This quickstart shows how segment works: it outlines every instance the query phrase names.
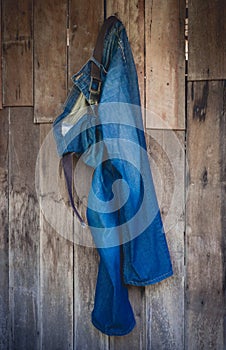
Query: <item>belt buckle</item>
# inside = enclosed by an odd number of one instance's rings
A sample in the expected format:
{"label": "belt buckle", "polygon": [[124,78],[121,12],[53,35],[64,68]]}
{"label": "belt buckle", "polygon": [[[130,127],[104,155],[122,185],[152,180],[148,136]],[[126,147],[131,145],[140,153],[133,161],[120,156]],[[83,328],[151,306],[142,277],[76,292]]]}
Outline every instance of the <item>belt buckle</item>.
{"label": "belt buckle", "polygon": [[[91,80],[89,88],[90,93],[89,98],[89,102],[91,105],[96,104],[94,105],[98,104],[99,100],[99,96],[101,91],[101,87],[102,81],[94,77],[91,77]],[[97,89],[95,88],[97,85]]]}

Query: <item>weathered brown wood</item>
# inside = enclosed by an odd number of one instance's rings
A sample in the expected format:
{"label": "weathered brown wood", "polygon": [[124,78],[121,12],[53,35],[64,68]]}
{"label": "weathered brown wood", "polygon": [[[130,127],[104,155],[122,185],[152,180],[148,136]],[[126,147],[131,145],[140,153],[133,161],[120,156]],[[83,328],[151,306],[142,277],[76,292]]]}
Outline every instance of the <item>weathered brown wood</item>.
{"label": "weathered brown wood", "polygon": [[[219,142],[220,146],[220,153],[221,165],[220,169],[221,189],[221,220],[222,240],[222,244],[223,264],[223,289],[224,287],[226,272],[226,234],[225,236],[226,228],[226,170],[225,172],[226,166],[226,146],[225,144],[226,126],[226,81],[224,81],[223,105],[222,117],[220,119],[220,138]],[[226,342],[226,318],[224,314],[223,335],[223,345],[225,348]],[[226,308],[226,303],[224,298],[224,311]]]}
{"label": "weathered brown wood", "polygon": [[93,309],[98,266],[98,255],[96,249],[79,245],[75,245],[74,256],[74,323],[74,348],[77,349],[102,349],[100,350],[108,349],[108,337],[96,329],[91,322],[91,313]]}
{"label": "weathered brown wood", "polygon": [[10,314],[10,348],[15,349],[39,349],[38,300],[39,272],[39,208],[35,188],[35,169],[36,159],[39,148],[39,126],[33,126],[33,108],[26,107],[22,108],[10,108],[10,119],[9,174],[9,184],[10,188],[9,197],[9,288]]}
{"label": "weathered brown wood", "polygon": [[[82,229],[76,218],[74,224],[75,231],[74,238],[76,244],[74,254],[74,319],[75,329],[74,333],[76,350],[82,348],[103,349],[108,349],[108,337],[99,332],[91,323],[91,314],[94,304],[95,289],[99,259],[96,249],[93,249],[94,245],[91,238],[91,234],[88,229]],[[145,333],[144,329],[145,317],[145,307],[144,288],[129,287],[131,301],[137,322],[137,326],[131,334],[123,337],[110,337],[110,349],[123,349],[128,345],[131,349],[135,349],[142,344],[143,348],[145,347]],[[83,217],[85,214],[85,206],[87,203],[87,197],[90,189],[92,172],[86,165],[79,163],[75,170],[75,185],[80,203],[79,210]],[[87,338],[86,334],[89,334],[89,338]]]}
{"label": "weathered brown wood", "polygon": [[225,82],[221,81],[192,82],[188,84],[188,122],[187,151],[189,166],[187,213],[186,241],[187,263],[186,296],[186,321],[185,325],[186,335],[186,348],[193,349],[225,349],[224,339],[225,297],[224,299],[225,257],[225,220],[224,205],[222,201],[225,197],[225,166],[225,151],[226,147],[225,140],[225,103],[226,91]]}
{"label": "weathered brown wood", "polygon": [[34,118],[35,122],[48,122],[53,121],[60,112],[67,93],[67,7],[67,0],[58,0],[54,1],[48,0],[40,0],[34,2],[34,84],[34,100],[35,114]]}
{"label": "weathered brown wood", "polygon": [[[91,312],[93,308],[98,265],[99,259],[96,250],[88,247],[94,247],[89,230],[82,229],[76,218],[74,224],[75,231],[73,236],[76,243],[74,255],[74,308],[75,312],[74,316],[75,330],[74,332],[76,348],[108,349],[108,337],[99,332],[91,323]],[[129,287],[131,301],[134,311],[137,323],[137,327],[129,335],[122,337],[110,337],[110,349],[123,349],[127,346],[132,349],[135,349],[141,345],[145,349],[145,305],[144,288]],[[83,217],[85,214],[85,206],[87,203],[87,198],[90,188],[92,176],[92,170],[81,162],[77,164],[75,171],[75,185],[79,200],[79,210]],[[89,339],[84,335],[89,334]]]}
{"label": "weathered brown wood", "polygon": [[106,0],[106,4],[107,16],[114,15],[118,16],[123,23],[126,29],[129,40],[133,54],[137,70],[141,99],[142,106],[144,107],[144,100],[145,96],[144,83],[145,62],[144,53],[144,7],[144,0],[131,0],[127,1],[115,0]]}
{"label": "weathered brown wood", "polygon": [[[58,175],[58,164],[51,148],[45,149],[48,156],[41,164],[39,181],[49,181],[49,190],[40,198],[41,210],[46,200],[52,212],[53,223],[44,210],[41,215],[35,191],[35,171],[36,159],[40,144],[40,130],[38,125],[33,125],[33,109],[26,107],[5,109],[0,112],[0,334],[0,349],[127,349],[224,349],[226,341],[224,285],[226,267],[225,260],[226,243],[225,232],[226,228],[225,153],[226,122],[225,117],[226,85],[224,81],[189,82],[187,148],[189,172],[187,194],[186,260],[184,256],[184,130],[176,132],[181,144],[172,142],[173,131],[167,130],[151,130],[148,146],[156,187],[174,268],[174,276],[154,286],[129,288],[130,297],[137,323],[136,328],[127,336],[109,338],[97,330],[91,322],[98,265],[98,256],[96,250],[83,245],[91,245],[91,240],[72,216],[64,216],[64,211],[56,215],[54,205],[60,206],[69,200],[62,198],[62,191],[56,194],[51,186],[55,181],[57,189],[60,182]],[[146,68],[147,74],[147,108],[165,117],[171,128],[184,129],[184,90],[183,31],[184,1],[146,1],[144,22],[144,0],[123,2],[106,0],[107,16],[116,12],[125,25],[136,61],[141,90]],[[80,1],[35,1],[35,36],[37,44],[35,56],[36,102],[36,121],[47,122],[54,119],[60,111],[67,93],[67,79],[80,68],[91,55],[98,31],[103,21],[103,0],[91,1],[86,6]],[[3,55],[4,105],[32,105],[33,88],[32,83],[32,1],[11,1],[3,1]],[[225,4],[221,0],[200,2],[189,1],[189,45],[190,52],[189,79],[224,79],[225,67],[225,44],[222,39],[225,35]],[[83,200],[84,188],[91,174],[79,165],[80,175],[79,189],[83,190],[79,198]],[[66,46],[66,25],[68,4],[70,20],[68,57],[69,65],[67,69]],[[146,113],[146,127],[165,128],[165,123],[161,124]],[[184,262],[187,262],[186,297],[186,311],[184,304]],[[50,125],[41,127],[41,142],[50,129]],[[6,157],[9,144],[9,159]]]}
{"label": "weathered brown wood", "polygon": [[166,349],[179,350],[183,348],[184,340],[184,208],[185,204],[184,191],[185,182],[184,177],[185,158],[184,149],[184,138],[185,136],[183,131],[174,132],[169,130],[148,130],[148,149],[153,177],[163,221],[174,271],[174,275],[168,279],[157,284],[146,287],[146,317],[147,339],[147,349]]}
{"label": "weathered brown wood", "polygon": [[146,321],[145,302],[145,287],[140,287],[128,286],[129,293],[129,297],[136,321],[136,325],[134,329],[128,334],[122,337],[118,336],[110,337],[110,349],[120,350],[127,349],[127,348],[132,350],[139,349],[147,349],[146,340],[146,332],[145,325]]}
{"label": "weathered brown wood", "polygon": [[[1,110],[3,106],[2,105],[3,100],[2,95],[2,63],[0,66],[0,108]],[[2,3],[0,0],[0,28],[2,28]],[[2,49],[2,34],[0,37],[0,46]],[[2,61],[2,50],[1,48],[0,59],[1,57],[1,63]]]}
{"label": "weathered brown wood", "polygon": [[[225,89],[226,91],[226,81],[224,81],[224,85],[223,106],[223,113],[221,118],[220,119],[220,138],[219,142],[220,146],[220,153],[221,165],[220,169],[221,187],[221,221],[222,239],[222,243],[223,265],[223,289],[224,287],[226,272],[226,234],[225,236],[226,228],[226,170],[225,172],[226,166],[226,148],[225,144],[226,126],[226,97],[225,99],[226,94]],[[225,348],[226,342],[226,318],[224,315],[224,323],[223,328],[224,326],[223,342]],[[226,308],[226,303],[224,298],[224,311]]]}
{"label": "weathered brown wood", "polygon": [[69,88],[72,84],[70,79],[72,75],[79,71],[86,62],[91,56],[93,51],[98,33],[104,19],[104,0],[88,1],[84,7],[84,1],[80,0],[70,0],[69,3],[69,63],[68,70]]}
{"label": "weathered brown wood", "polygon": [[[108,337],[97,330],[91,323],[91,313],[93,309],[99,259],[98,254],[93,242],[89,228],[82,228],[76,216],[74,219],[74,262],[74,349],[108,349]],[[93,169],[92,169],[86,165],[80,160],[75,166],[74,175],[75,186],[77,195],[75,198],[78,209],[83,218],[85,218],[86,212],[87,200],[90,189],[92,178]]]}
{"label": "weathered brown wood", "polygon": [[[144,93],[145,95],[144,86],[144,0],[131,0],[127,2],[107,0],[106,3],[107,16],[116,15],[121,20],[125,27],[131,47],[137,71],[141,98],[141,103],[144,107]],[[141,348],[144,349],[146,346],[146,336],[144,324],[145,322],[145,293],[143,287],[135,288],[137,287],[129,287],[130,299],[136,320],[136,326],[131,333],[123,337],[110,337],[110,349],[124,349],[126,348],[135,349]]]}
{"label": "weathered brown wood", "polygon": [[188,3],[189,18],[188,29],[189,51],[188,70],[188,80],[201,80],[226,79],[226,43],[225,39],[226,35],[226,4],[224,0],[214,0],[216,1],[208,0],[204,1],[200,0],[189,0]]}
{"label": "weathered brown wood", "polygon": [[185,1],[173,0],[168,1],[162,0],[146,1],[145,10],[145,50],[146,54],[145,58],[146,64],[146,107],[149,111],[149,115],[146,119],[146,128],[169,129],[185,129],[185,77],[184,36]]}
{"label": "weathered brown wood", "polygon": [[[58,212],[64,205],[61,194],[58,190],[58,184],[59,180],[58,173],[58,168],[59,164],[54,153],[55,151],[53,142],[47,141],[43,143],[50,130],[51,125],[41,125],[41,153],[38,171],[40,176],[39,180],[43,187],[47,191],[41,193],[40,204],[42,213],[41,218],[40,241],[40,318],[41,325],[40,334],[40,341],[43,349],[73,349],[73,244],[72,240],[73,236],[73,216],[65,217],[62,209],[62,214]],[[47,211],[48,207],[53,210]],[[43,186],[44,182],[47,186]],[[54,228],[50,225],[54,224]]]}
{"label": "weathered brown wood", "polygon": [[9,346],[9,288],[9,282],[8,245],[8,137],[9,133],[8,128],[8,109],[3,109],[5,110],[0,111],[0,277],[0,344],[0,349],[7,350]]}
{"label": "weathered brown wood", "polygon": [[[98,265],[98,255],[95,249],[89,247],[92,243],[89,230],[87,230],[84,236],[84,231],[75,218],[74,227],[74,239],[76,244],[74,246],[74,349],[108,349],[108,337],[99,332],[91,323],[91,314],[93,307]],[[71,87],[70,77],[82,67],[91,56],[99,30],[103,22],[104,16],[104,4],[102,0],[97,0],[87,3],[85,7],[83,1],[71,0],[69,3],[69,62],[68,71],[69,87]],[[75,171],[76,188],[78,192],[81,188],[83,193],[79,194],[79,198],[84,200],[84,192],[87,196],[89,190],[88,181],[90,177],[89,170],[80,164],[80,177]],[[79,210],[84,213],[84,205]]]}
{"label": "weathered brown wood", "polygon": [[4,86],[3,95],[3,102],[5,106],[33,106],[33,47],[32,26],[33,22],[32,11],[32,0],[20,0],[16,1],[8,0],[3,2],[3,9],[2,13],[3,23],[3,82]]}
{"label": "weathered brown wood", "polygon": [[40,274],[41,283],[40,298],[41,312],[40,316],[41,322],[41,342],[43,349],[73,349],[73,248],[72,243],[64,238],[50,226],[43,215],[41,218],[41,227],[40,256],[41,260],[40,265],[41,269]]}

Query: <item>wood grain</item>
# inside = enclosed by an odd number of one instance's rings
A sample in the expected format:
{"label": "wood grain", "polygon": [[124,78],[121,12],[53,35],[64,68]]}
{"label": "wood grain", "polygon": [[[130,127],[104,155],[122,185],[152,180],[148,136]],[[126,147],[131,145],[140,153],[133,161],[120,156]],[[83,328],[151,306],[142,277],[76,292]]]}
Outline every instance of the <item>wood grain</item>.
{"label": "wood grain", "polygon": [[185,68],[184,45],[184,31],[185,5],[185,1],[173,0],[168,1],[162,0],[152,0],[146,2],[145,11],[145,50],[146,54],[145,58],[146,64],[146,107],[148,111],[148,115],[146,118],[146,127],[160,129],[185,129]]}
{"label": "wood grain", "polygon": [[183,348],[184,340],[184,327],[183,323],[184,319],[184,218],[185,202],[184,191],[185,181],[184,176],[185,162],[184,139],[185,135],[183,131],[174,132],[170,130],[148,130],[147,141],[151,167],[156,191],[167,239],[173,267],[174,275],[170,278],[155,285],[146,287],[146,317],[147,339],[147,349],[166,349],[179,350]]}
{"label": "wood grain", "polygon": [[145,6],[144,4],[144,0],[131,0],[127,1],[113,0],[106,0],[106,4],[107,16],[116,15],[123,23],[126,29],[129,40],[133,54],[136,66],[138,77],[141,99],[141,103],[143,108],[145,105],[145,101],[144,103],[145,95],[144,81],[145,69],[144,44],[144,15],[145,17],[144,10]]}
{"label": "wood grain", "polygon": [[[223,83],[224,88],[223,89],[223,111],[222,116],[220,119],[220,138],[219,142],[220,146],[220,157],[221,161],[220,166],[221,200],[221,221],[222,239],[222,243],[223,265],[223,279],[222,284],[224,289],[225,282],[226,270],[226,235],[224,234],[226,231],[226,147],[225,143],[226,127],[226,80]],[[224,314],[224,324],[223,345],[225,348],[226,340],[226,318]],[[226,308],[226,303],[224,298],[224,311]]]}
{"label": "wood grain", "polygon": [[66,98],[67,92],[67,0],[58,0],[54,1],[48,0],[40,0],[34,2],[34,86],[34,101],[35,113],[34,118],[35,122],[44,122],[42,123],[53,121],[62,110],[62,106]]}
{"label": "wood grain", "polygon": [[145,287],[140,287],[128,286],[129,293],[129,297],[134,314],[136,321],[136,325],[132,332],[122,337],[118,336],[114,336],[110,337],[110,349],[118,350],[129,349],[133,350],[140,349],[147,349],[146,336],[146,329],[145,325],[146,323],[145,300]]}
{"label": "wood grain", "polygon": [[224,0],[214,0],[216,1],[208,0],[204,1],[200,0],[189,0],[188,3],[189,18],[188,31],[189,49],[188,72],[188,80],[199,80],[226,79],[226,43],[225,39],[226,35],[226,4]]}
{"label": "wood grain", "polygon": [[[108,349],[108,337],[99,332],[91,323],[91,314],[93,307],[98,265],[98,255],[96,249],[87,246],[92,246],[92,242],[89,230],[82,230],[80,225],[75,218],[74,225],[74,235],[75,239],[74,252],[74,349]],[[72,84],[70,80],[71,76],[81,69],[81,68],[91,56],[93,51],[98,33],[104,18],[104,9],[102,0],[97,0],[89,2],[84,6],[84,1],[70,0],[69,5],[69,63],[68,70],[69,88]],[[88,196],[90,173],[88,167],[80,165],[78,166],[80,175],[75,171],[75,176],[76,188],[80,199],[85,199],[84,195]],[[79,211],[84,214],[84,206],[78,201]],[[82,193],[78,193],[81,189]]]}
{"label": "wood grain", "polygon": [[33,23],[32,10],[32,1],[28,0],[20,0],[16,1],[10,0],[2,2],[3,30],[3,104],[6,106],[33,106],[33,31],[32,27]]}
{"label": "wood grain", "polygon": [[0,349],[4,350],[8,349],[9,345],[9,263],[8,258],[9,260],[8,227],[8,210],[9,212],[8,203],[8,137],[9,133],[8,126],[8,109],[3,109],[5,110],[0,111],[0,233],[1,231],[0,238],[0,296]]}
{"label": "wood grain", "polygon": [[[73,234],[73,225],[72,216],[68,218],[61,215],[55,210],[55,201],[61,207],[63,203],[58,190],[58,163],[55,162],[53,144],[49,143],[43,145],[43,142],[49,133],[51,125],[40,125],[41,133],[40,146],[44,147],[39,166],[39,182],[47,184],[45,193],[42,192],[40,200],[41,209],[40,246],[40,321],[41,319],[40,340],[43,349],[73,349],[73,251],[73,244],[72,240]],[[54,209],[48,213],[46,211],[46,205]],[[63,225],[65,232],[60,230]],[[50,226],[55,222],[55,227]],[[58,225],[61,221],[62,226]],[[55,174],[54,179],[52,174]]]}
{"label": "wood grain", "polygon": [[72,83],[70,79],[72,75],[79,71],[86,62],[91,56],[94,48],[98,33],[100,29],[104,19],[104,4],[103,0],[96,0],[87,2],[85,7],[84,5],[84,1],[80,0],[70,0],[69,3],[69,60],[68,71],[69,87],[71,87]]}
{"label": "wood grain", "polygon": [[75,245],[74,256],[74,332],[74,349],[99,349],[101,350],[108,349],[108,337],[96,329],[91,322],[91,313],[93,309],[98,266],[99,258],[96,250],[97,249],[79,245]]}
{"label": "wood grain", "polygon": [[[135,349],[199,350],[225,349],[226,339],[225,313],[226,233],[226,90],[225,73],[225,16],[226,6],[224,0],[188,0],[189,12],[189,51],[188,118],[185,130],[184,31],[185,1],[175,0],[131,0],[127,1],[97,0],[85,3],[80,0],[35,1],[31,0],[2,1],[2,52],[3,106],[7,107],[0,111],[0,335],[0,349],[103,349]],[[96,249],[89,247],[93,245],[89,230],[83,230],[71,213],[59,171],[59,162],[53,154],[53,145],[44,149],[45,157],[40,164],[38,182],[48,182],[47,191],[38,198],[35,189],[35,170],[37,154],[51,127],[50,122],[60,113],[71,83],[70,78],[91,56],[97,35],[104,18],[104,6],[108,17],[115,13],[125,25],[137,67],[142,103],[148,110],[145,116],[148,152],[174,270],[174,276],[153,286],[144,287],[129,287],[129,293],[137,324],[131,333],[122,337],[109,337],[102,334],[92,325],[91,320],[99,258]],[[76,187],[79,191],[77,200],[80,212],[84,215],[92,172],[79,164],[75,176]],[[66,204],[69,214],[65,216],[63,211],[55,212],[55,205],[59,208]],[[52,221],[43,209],[49,206]],[[42,126],[32,124],[34,120],[39,123],[50,123]],[[35,120],[33,113],[32,103],[35,103]],[[187,162],[184,153],[186,139]],[[34,73],[33,68],[33,45],[34,49]],[[187,175],[187,189],[184,183]],[[0,109],[1,105],[1,89],[0,85]],[[183,242],[186,235],[186,248]]]}
{"label": "wood grain", "polygon": [[[137,71],[142,105],[144,107],[144,93],[145,95],[144,86],[144,0],[132,0],[124,2],[116,0],[117,1],[107,0],[106,3],[107,17],[111,15],[116,15],[121,20],[125,27],[131,47]],[[145,296],[144,287],[129,287],[129,291],[130,299],[136,320],[136,326],[132,332],[123,337],[111,337],[110,342],[110,349],[125,349],[126,347],[132,349],[146,349],[146,334],[144,325],[145,323]]]}
{"label": "wood grain", "polygon": [[[2,64],[0,66],[0,109],[4,108],[3,107],[3,102],[2,89],[3,85],[2,76]],[[0,28],[2,28],[2,1],[0,1]],[[2,34],[0,37],[0,41],[1,53],[0,52],[1,62],[2,62]],[[2,32],[2,29],[1,30]]]}
{"label": "wood grain", "polygon": [[225,163],[225,151],[226,147],[224,134],[226,122],[225,115],[225,99],[226,93],[225,82],[221,81],[192,82],[188,84],[188,122],[187,151],[189,166],[186,239],[187,263],[186,300],[186,346],[190,349],[224,349],[224,328],[225,306],[224,292],[225,266],[225,240],[224,236],[225,220],[224,205],[222,201],[225,197],[225,167],[221,168]]}
{"label": "wood grain", "polygon": [[19,349],[39,349],[39,339],[38,335],[39,329],[38,309],[39,271],[39,208],[35,188],[35,169],[36,159],[39,148],[39,126],[33,126],[33,108],[26,107],[22,108],[10,108],[10,135],[9,158],[9,255],[9,276],[10,326],[10,348]]}
{"label": "wood grain", "polygon": [[[99,261],[99,257],[93,241],[91,233],[89,228],[82,228],[81,225],[76,216],[74,218],[74,232],[73,236],[74,240],[74,345],[75,349],[108,349],[108,337],[97,330],[91,322],[91,313],[93,309],[96,284]],[[84,218],[86,218],[86,210],[91,183],[92,179],[93,169],[84,164],[81,158],[76,165],[74,171],[74,180],[76,192],[75,201],[80,214]],[[86,337],[88,333],[90,337]]]}

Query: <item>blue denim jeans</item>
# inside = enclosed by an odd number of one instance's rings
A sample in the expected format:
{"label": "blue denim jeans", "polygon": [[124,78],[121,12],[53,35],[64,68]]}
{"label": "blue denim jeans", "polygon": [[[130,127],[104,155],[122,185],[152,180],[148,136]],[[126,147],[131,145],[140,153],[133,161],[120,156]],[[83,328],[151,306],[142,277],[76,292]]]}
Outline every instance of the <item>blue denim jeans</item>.
{"label": "blue denim jeans", "polygon": [[[94,168],[93,178],[88,200],[87,218],[90,229],[100,257],[99,268],[96,287],[94,308],[92,314],[92,321],[95,327],[107,335],[124,335],[130,332],[135,325],[134,315],[129,301],[127,285],[143,286],[159,282],[173,274],[171,262],[148,159],[142,121],[138,83],[136,69],[124,25],[118,20],[105,37],[102,62],[98,63],[101,69],[102,87],[100,101],[98,107],[93,107],[73,124],[63,124],[66,119],[70,114],[81,93],[89,102],[90,71],[91,59],[72,78],[74,85],[65,105],[64,111],[54,122],[53,129],[59,156],[72,152],[80,155],[85,163]],[[61,132],[66,125],[67,131]]]}

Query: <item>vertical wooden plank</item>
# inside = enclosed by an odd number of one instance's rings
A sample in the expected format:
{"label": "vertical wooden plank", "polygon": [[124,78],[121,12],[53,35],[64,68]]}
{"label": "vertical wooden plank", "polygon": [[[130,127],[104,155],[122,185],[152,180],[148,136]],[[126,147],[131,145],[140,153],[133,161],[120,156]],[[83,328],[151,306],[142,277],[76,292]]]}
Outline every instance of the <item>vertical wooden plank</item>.
{"label": "vertical wooden plank", "polygon": [[146,128],[169,129],[185,129],[185,64],[184,41],[185,1],[177,0],[171,0],[169,1],[161,0],[146,1],[145,12],[145,50],[146,54],[145,58],[146,62],[146,108],[150,111],[149,115],[146,119]]}
{"label": "vertical wooden plank", "polygon": [[56,116],[62,111],[62,105],[65,100],[67,92],[67,0],[57,0],[53,1],[49,0],[39,0],[34,2],[34,100],[35,114],[34,118],[35,122],[49,122],[54,120]]}
{"label": "vertical wooden plank", "polygon": [[[61,198],[53,191],[58,188],[58,172],[57,163],[55,162],[53,144],[48,142],[43,145],[43,142],[50,131],[51,125],[41,125],[41,142],[42,152],[38,170],[40,178],[36,180],[47,184],[46,189],[47,192],[42,194],[40,201],[42,213],[41,218],[40,245],[40,293],[41,345],[41,349],[73,349],[73,243],[70,237],[73,237],[73,221],[64,217],[53,210],[50,214],[46,212],[46,205],[53,209],[56,200],[60,205],[63,204]],[[66,233],[56,229],[59,228],[58,222],[62,222]],[[53,227],[51,226],[54,221],[56,225]],[[55,174],[54,179],[51,173]],[[68,239],[64,238],[66,234]]]}
{"label": "vertical wooden plank", "polygon": [[225,114],[225,101],[226,93],[225,82],[221,81],[202,82],[188,83],[188,121],[187,152],[190,171],[188,182],[188,188],[186,240],[187,262],[186,297],[186,348],[193,349],[225,349],[224,338],[225,298],[224,294],[225,266],[225,237],[225,213],[221,214],[223,207],[222,200],[225,196],[225,167],[223,168],[226,145],[224,132],[226,123]]}
{"label": "vertical wooden plank", "polygon": [[138,77],[141,99],[142,107],[146,107],[144,101],[145,97],[144,82],[145,70],[144,43],[145,31],[144,27],[145,23],[144,16],[145,18],[144,10],[145,6],[144,4],[144,0],[134,0],[124,1],[118,0],[106,0],[106,4],[107,16],[116,15],[123,23],[126,29],[129,40],[133,54],[136,66]]}
{"label": "vertical wooden plank", "polygon": [[169,130],[148,130],[148,149],[153,177],[163,221],[172,262],[174,274],[171,278],[154,285],[146,287],[146,316],[147,338],[147,349],[165,349],[180,350],[184,348],[184,227],[185,223],[184,218],[184,208],[185,204],[184,191],[185,182],[184,177],[185,160],[184,141],[185,136],[183,131],[174,132]]}
{"label": "vertical wooden plank", "polygon": [[3,2],[3,14],[2,12],[3,20],[3,84],[4,88],[3,95],[3,102],[5,106],[33,106],[33,31],[32,0],[20,0],[16,1],[8,0]]}
{"label": "vertical wooden plank", "polygon": [[226,35],[226,4],[224,0],[208,0],[204,1],[200,0],[188,0],[189,22],[188,36],[189,44],[188,80],[201,80],[222,79],[226,79],[226,43],[225,39]]}
{"label": "vertical wooden plank", "polygon": [[[56,153],[55,143],[51,135],[49,125],[41,125],[42,143],[37,175],[40,171],[40,201],[42,214],[41,219],[41,235],[40,252],[41,260],[40,264],[41,282],[41,317],[42,322],[41,335],[43,348],[48,348],[51,344],[51,348],[69,348],[83,349],[83,348],[104,349],[108,348],[108,338],[99,332],[91,323],[91,312],[93,307],[98,264],[97,250],[88,248],[92,243],[91,236],[89,230],[83,231],[79,222],[73,218],[73,211],[68,202],[68,195],[65,188],[64,177],[59,170],[60,160]],[[80,190],[79,199],[86,200],[89,189],[88,176],[87,166],[83,167],[80,161],[76,169],[75,175],[76,185],[76,191]]]}
{"label": "vertical wooden plank", "polygon": [[132,350],[141,349],[147,349],[146,338],[146,330],[145,325],[146,321],[145,304],[145,287],[140,287],[128,286],[129,296],[134,315],[136,321],[136,325],[134,329],[128,334],[122,337],[120,336],[114,336],[110,337],[110,349],[120,350],[127,349],[127,348]]}
{"label": "vertical wooden plank", "polygon": [[49,225],[44,216],[41,216],[41,225],[40,256],[41,260],[40,265],[41,269],[40,274],[40,302],[41,310],[40,314],[41,324],[41,345],[43,349],[73,349],[73,247],[72,243],[61,236]]}
{"label": "vertical wooden plank", "polygon": [[[91,324],[91,315],[94,305],[94,301],[98,269],[99,259],[98,253],[95,247],[89,227],[82,228],[80,223],[76,217],[74,219],[74,234],[73,238],[74,244],[74,349],[99,349],[103,350],[109,348],[108,336],[104,335]],[[93,169],[86,165],[80,160],[76,165],[74,171],[74,178],[77,197],[75,197],[75,202],[78,203],[77,207],[82,217],[85,217],[89,193],[92,180]]]}
{"label": "vertical wooden plank", "polygon": [[89,1],[84,5],[84,1],[80,0],[69,0],[69,64],[68,68],[69,88],[72,84],[70,79],[72,75],[79,71],[86,62],[92,55],[98,33],[100,29],[104,19],[104,0],[99,0]]}
{"label": "vertical wooden plank", "polygon": [[[91,314],[93,307],[98,264],[98,255],[95,249],[89,248],[90,239],[82,240],[83,234],[80,225],[75,219],[74,226],[75,243],[74,248],[74,349],[108,349],[108,337],[99,332],[91,323]],[[69,0],[69,61],[68,74],[69,78],[81,68],[91,56],[93,51],[98,33],[104,19],[104,4],[103,0],[98,0],[87,2],[85,6],[83,1],[73,0]],[[76,176],[76,179],[80,179],[77,184],[76,189],[84,188],[82,181],[86,181],[89,177],[88,170],[84,167],[80,173],[82,176]],[[85,235],[90,235],[89,229]],[[68,85],[71,86],[70,80]]]}
{"label": "vertical wooden plank", "polygon": [[9,182],[10,186],[9,203],[9,265],[10,269],[9,273],[10,327],[11,332],[10,343],[10,349],[39,349],[39,339],[38,334],[39,330],[38,319],[39,253],[39,209],[35,189],[35,168],[36,158],[39,148],[39,126],[33,126],[33,109],[28,107],[22,108],[14,108],[10,109],[10,136],[9,159]]}
{"label": "vertical wooden plank", "polygon": [[91,322],[91,313],[93,309],[98,266],[99,258],[95,247],[93,248],[80,245],[75,245],[74,256],[74,311],[75,309],[74,320],[75,324],[74,331],[74,349],[94,349],[92,350],[98,349],[103,350],[109,348],[108,343],[108,337],[94,327]]}
{"label": "vertical wooden plank", "polygon": [[[223,289],[224,287],[226,272],[226,235],[224,234],[226,231],[226,147],[225,143],[226,127],[226,81],[224,81],[223,107],[223,113],[221,118],[220,119],[220,142],[219,140],[220,147],[220,151],[221,167],[220,171],[221,185],[221,220],[222,240],[223,265]],[[226,345],[226,318],[224,314],[223,329],[223,347],[225,347]],[[224,310],[226,310],[226,303],[224,298]]]}
{"label": "vertical wooden plank", "polygon": [[0,111],[0,233],[1,231],[0,238],[0,297],[0,349],[7,350],[9,346],[9,282],[8,245],[8,133],[8,109],[3,109],[5,110]]}
{"label": "vertical wooden plank", "polygon": [[[2,95],[2,64],[0,66],[0,109],[2,109],[3,105],[2,107],[3,102]],[[3,28],[2,27],[2,1],[0,1],[0,28]],[[2,63],[2,29],[1,29],[0,42],[1,51],[0,52],[0,57]]]}
{"label": "vertical wooden plank", "polygon": [[[107,16],[116,15],[121,20],[125,27],[131,47],[137,71],[142,105],[144,108],[144,30],[144,0],[132,0],[124,2],[117,0],[115,1],[107,0],[106,3]],[[123,337],[111,337],[110,342],[110,348],[119,350],[127,348],[134,349],[145,349],[146,345],[146,336],[144,324],[145,322],[145,296],[144,287],[135,288],[137,287],[128,286],[129,295],[136,321],[136,326],[131,333]]]}

